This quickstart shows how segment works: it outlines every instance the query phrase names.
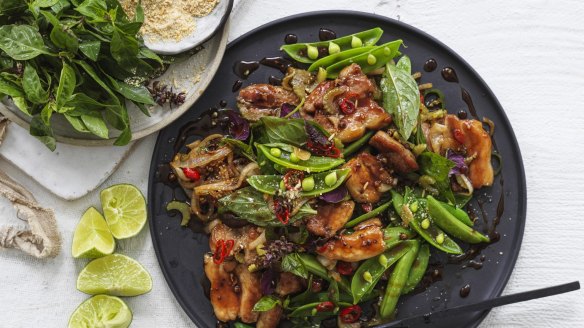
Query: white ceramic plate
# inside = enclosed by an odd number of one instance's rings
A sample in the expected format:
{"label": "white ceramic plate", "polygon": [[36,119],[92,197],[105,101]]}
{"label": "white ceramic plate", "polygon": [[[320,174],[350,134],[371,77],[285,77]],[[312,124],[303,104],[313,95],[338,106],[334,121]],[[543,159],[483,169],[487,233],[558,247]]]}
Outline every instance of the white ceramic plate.
{"label": "white ceramic plate", "polygon": [[146,46],[153,51],[157,53],[171,55],[180,53],[191,49],[199,45],[207,40],[218,31],[217,30],[223,26],[229,15],[233,6],[233,0],[219,0],[216,6],[208,16],[193,18],[194,22],[196,26],[195,30],[192,34],[177,42],[173,41],[167,41],[153,40],[148,37],[148,35],[144,35],[144,41]]}
{"label": "white ceramic plate", "polygon": [[[136,106],[129,102],[127,103],[132,131],[132,140],[136,140],[158,131],[182,115],[185,111],[189,109],[205,90],[216,72],[225,52],[229,27],[228,21],[218,33],[202,45],[203,49],[184,61],[170,65],[169,69],[160,77],[156,79],[178,91],[184,91],[187,95],[185,102],[181,106],[170,109],[168,104],[162,107],[157,105],[150,109],[151,116],[147,118]],[[60,142],[76,145],[89,146],[95,146],[112,145],[120,132],[110,128],[109,139],[102,139],[91,134],[81,133],[73,129],[67,121],[61,116],[54,116],[51,123],[55,137]],[[9,119],[28,130],[31,118],[16,108],[9,99],[5,98],[0,101],[0,112]]]}

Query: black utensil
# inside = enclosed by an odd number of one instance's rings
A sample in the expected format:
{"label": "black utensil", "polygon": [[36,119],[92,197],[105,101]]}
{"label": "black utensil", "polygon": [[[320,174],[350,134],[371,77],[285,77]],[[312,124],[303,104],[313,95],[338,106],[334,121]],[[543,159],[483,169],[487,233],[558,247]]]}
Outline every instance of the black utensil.
{"label": "black utensil", "polygon": [[382,328],[391,327],[419,327],[427,324],[431,324],[432,320],[447,317],[455,316],[463,313],[481,311],[490,309],[496,307],[556,295],[581,289],[579,281],[569,283],[535,290],[497,297],[480,302],[466,305],[459,306],[434,312],[395,321],[381,326]]}

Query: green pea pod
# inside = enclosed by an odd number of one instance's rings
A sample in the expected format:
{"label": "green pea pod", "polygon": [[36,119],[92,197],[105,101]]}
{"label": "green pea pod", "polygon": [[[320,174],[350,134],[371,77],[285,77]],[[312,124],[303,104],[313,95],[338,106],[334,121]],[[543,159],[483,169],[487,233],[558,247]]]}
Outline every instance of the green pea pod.
{"label": "green pea pod", "polygon": [[[296,258],[307,272],[322,278],[330,282],[334,279],[329,276],[327,269],[312,255],[304,253],[295,253]],[[345,291],[350,292],[349,284],[346,278],[342,277],[340,281],[338,281],[339,287]]]}
{"label": "green pea pod", "polygon": [[[305,197],[310,197],[319,196],[335,189],[342,185],[347,178],[350,172],[350,169],[340,169],[336,170],[318,173],[310,175],[314,180],[314,189],[310,191],[300,191],[300,196]],[[257,190],[267,194],[274,195],[276,194],[280,187],[280,181],[282,181],[283,177],[279,175],[254,175],[247,179],[248,183]],[[332,172],[336,172],[337,178],[336,183],[329,187],[325,182],[325,177]]]}
{"label": "green pea pod", "polygon": [[[413,194],[409,188],[407,188],[403,198],[403,204],[399,213],[403,221],[405,222],[424,239],[433,246],[442,251],[452,254],[462,254],[463,252],[459,245],[434,223],[429,219],[431,219],[427,209],[427,201],[423,198],[417,199]],[[421,223],[425,218],[431,221],[427,229],[422,228]],[[414,213],[411,209],[416,202],[418,209]],[[440,234],[444,240],[440,243],[437,239]],[[403,211],[406,206],[408,207],[408,211]]]}
{"label": "green pea pod", "polygon": [[[397,40],[376,47],[369,51],[361,54],[338,62],[326,68],[327,78],[333,79],[337,77],[341,70],[352,63],[358,63],[364,73],[368,73],[384,66],[400,53],[398,50],[403,41],[401,40]],[[375,61],[371,62],[369,58],[375,58]]]}
{"label": "green pea pod", "polygon": [[395,191],[393,190],[391,190],[392,202],[394,208],[397,214],[401,216],[402,207],[403,203],[403,196]]}
{"label": "green pea pod", "polygon": [[414,290],[415,288],[423,278],[429,263],[430,253],[429,244],[425,243],[420,246],[419,251],[410,271],[408,279],[402,291],[402,294],[407,294]]}
{"label": "green pea pod", "polygon": [[470,227],[473,227],[473,222],[470,218],[467,212],[462,209],[440,201],[438,201],[441,206],[443,207],[451,214],[457,219],[462,222],[466,225]]}
{"label": "green pea pod", "polygon": [[376,44],[383,34],[383,30],[378,27],[372,29],[356,33],[331,40],[309,43],[299,43],[286,45],[282,45],[280,49],[284,51],[293,59],[299,62],[308,64],[312,63],[317,59],[312,59],[308,57],[308,48],[313,47],[317,48],[322,47],[328,47],[331,42],[337,44],[340,48],[341,52],[352,48],[351,43],[354,37],[359,38],[362,42],[363,46],[371,46]]}
{"label": "green pea pod", "polygon": [[314,62],[308,69],[308,71],[314,71],[321,67],[326,68],[338,62],[361,54],[369,51],[376,47],[373,46],[365,46],[367,47],[362,47],[351,49],[346,50],[338,53],[329,55],[321,58]]}
{"label": "green pea pod", "polygon": [[375,217],[377,216],[387,209],[391,204],[391,202],[388,202],[381,205],[367,213],[364,214],[346,223],[344,227],[349,228],[353,227],[362,222]]}
{"label": "green pea pod", "polygon": [[[312,303],[306,304],[297,308],[288,315],[288,317],[304,317],[313,316],[317,315],[313,313],[313,310],[322,302],[316,302]],[[334,311],[323,311],[325,312],[320,312],[316,313],[320,316],[321,315],[326,316],[330,316],[334,315]]]}
{"label": "green pea pod", "polygon": [[460,240],[473,244],[490,242],[489,238],[460,221],[445,208],[432,196],[428,196],[427,199],[428,207],[428,211],[434,222],[441,228]]}
{"label": "green pea pod", "polygon": [[[373,290],[385,271],[396,262],[413,247],[412,241],[404,241],[399,243],[392,248],[377,256],[364,261],[355,272],[351,282],[351,290],[354,305],[361,302],[362,298]],[[367,271],[370,279],[366,280],[364,276]]]}
{"label": "green pea pod", "polygon": [[348,145],[347,147],[343,149],[343,157],[346,158],[354,153],[359,150],[362,146],[368,142],[375,133],[377,131],[367,131],[362,137]]}
{"label": "green pea pod", "polygon": [[245,324],[244,324],[240,322],[236,322],[233,324],[234,328],[253,328],[252,326]]}
{"label": "green pea pod", "polygon": [[256,144],[257,149],[261,151],[264,156],[272,162],[280,165],[289,169],[294,169],[309,172],[321,172],[333,169],[344,163],[343,158],[336,158],[316,156],[312,156],[307,160],[301,160],[296,163],[290,162],[290,154],[292,153],[283,150],[280,157],[273,156],[270,152],[270,148],[260,144]]}
{"label": "green pea pod", "polygon": [[416,234],[412,230],[401,227],[396,227],[388,226],[383,230],[384,236],[383,238],[386,245],[386,250],[392,247],[398,243],[411,238],[415,237]]}
{"label": "green pea pod", "polygon": [[384,295],[380,305],[379,313],[382,319],[388,320],[394,315],[398,300],[408,279],[410,271],[415,260],[420,246],[420,242],[416,240],[412,240],[412,245],[407,253],[400,258],[395,267],[391,275]]}

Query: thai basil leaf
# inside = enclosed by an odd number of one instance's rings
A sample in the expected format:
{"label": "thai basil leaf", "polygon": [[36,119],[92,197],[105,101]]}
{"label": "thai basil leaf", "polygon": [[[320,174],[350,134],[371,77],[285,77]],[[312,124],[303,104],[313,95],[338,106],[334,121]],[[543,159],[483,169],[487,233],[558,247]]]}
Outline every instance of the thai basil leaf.
{"label": "thai basil leaf", "polygon": [[78,116],[71,116],[67,114],[63,114],[67,120],[75,130],[85,133],[89,133],[90,131],[84,124],[82,119]]}
{"label": "thai basil leaf", "polygon": [[100,86],[110,95],[111,99],[112,100],[118,104],[120,104],[120,102],[116,95],[108,86],[99,76],[92,66],[85,62],[84,61],[76,60],[75,63],[82,67],[85,72]]}
{"label": "thai basil leaf", "polygon": [[254,306],[252,311],[255,312],[263,312],[271,310],[273,308],[278,305],[282,305],[280,300],[274,296],[264,296],[259,300],[258,300]]}
{"label": "thai basil leaf", "polygon": [[66,9],[70,7],[70,4],[68,0],[58,0],[52,7],[51,5],[51,10],[56,14],[62,13],[61,12],[65,9]]}
{"label": "thai basil leaf", "polygon": [[130,142],[132,137],[132,133],[130,128],[129,125],[128,125],[116,139],[114,143],[114,145],[118,146],[122,146],[126,145]]}
{"label": "thai basil leaf", "polygon": [[154,105],[155,103],[152,96],[148,90],[145,86],[133,86],[122,81],[118,81],[106,74],[105,74],[112,86],[113,90],[119,93],[128,99],[136,102],[145,104],[150,105]]}
{"label": "thai basil leaf", "polygon": [[65,49],[72,53],[77,53],[79,46],[78,37],[69,29],[65,29],[63,25],[53,16],[51,20],[49,17],[53,15],[49,12],[43,11],[42,13],[47,17],[53,26],[53,28],[50,34],[50,39],[57,47]]}
{"label": "thai basil leaf", "polygon": [[411,74],[411,62],[409,57],[405,55],[404,54],[396,64],[396,68],[397,68],[406,72],[409,74]]}
{"label": "thai basil leaf", "polygon": [[34,0],[32,4],[33,6],[41,8],[50,7],[56,4],[59,0]]}
{"label": "thai basil leaf", "polygon": [[5,15],[13,15],[20,12],[24,11],[27,7],[26,2],[21,0],[4,0],[0,1],[0,16]]}
{"label": "thai basil leaf", "polygon": [[420,172],[431,177],[436,181],[435,185],[439,192],[439,197],[446,200],[453,204],[457,203],[456,202],[454,195],[451,189],[450,182],[448,174],[455,165],[455,163],[440,155],[432,152],[424,152],[417,157],[420,168]]}
{"label": "thai basil leaf", "polygon": [[298,253],[287,254],[282,260],[281,267],[282,272],[288,272],[305,279],[309,279],[309,273],[307,269],[301,259]]}
{"label": "thai basil leaf", "polygon": [[265,135],[269,143],[284,143],[299,147],[304,145],[308,139],[304,127],[304,120],[300,119],[286,119],[268,116],[260,118],[261,123],[263,123],[265,131]]}
{"label": "thai basil leaf", "polygon": [[[393,115],[394,119],[400,134],[404,140],[408,140],[412,132],[416,126],[419,114],[420,102],[420,95],[418,85],[409,72],[399,68],[391,64],[387,64],[381,83],[381,87],[383,94],[383,106],[387,112]],[[407,67],[406,62],[400,67]]]}
{"label": "thai basil leaf", "polygon": [[7,80],[4,76],[0,76],[0,93],[13,97],[24,97],[25,93],[23,89],[19,86],[11,81]]}
{"label": "thai basil leaf", "polygon": [[149,59],[153,60],[157,62],[162,66],[163,64],[163,62],[161,58],[155,53],[149,49],[142,47],[144,48],[140,48],[139,56],[140,58]]}
{"label": "thai basil leaf", "polygon": [[67,112],[67,115],[71,116],[75,116],[88,115],[96,116],[99,111],[115,105],[110,105],[101,103],[86,95],[82,93],[76,93],[70,97],[66,105],[67,107],[71,107],[75,108],[71,111]]}
{"label": "thai basil leaf", "polygon": [[39,77],[35,68],[31,65],[27,64],[24,70],[22,80],[22,85],[28,99],[32,102],[36,104],[43,104],[48,101],[49,93],[43,89],[41,81]]}
{"label": "thai basil leaf", "polygon": [[227,137],[222,140],[222,142],[231,145],[238,152],[250,160],[255,162],[257,160],[252,148],[251,145],[245,143],[240,140],[229,137]]}
{"label": "thai basil leaf", "polygon": [[102,117],[100,116],[81,115],[80,117],[85,126],[89,131],[95,135],[99,136],[100,138],[107,139],[109,136],[109,131]]}
{"label": "thai basil leaf", "polygon": [[30,116],[31,114],[31,109],[29,105],[24,97],[13,97],[12,100],[15,106],[24,113]]}
{"label": "thai basil leaf", "polygon": [[0,27],[0,47],[7,55],[16,60],[28,60],[36,57],[42,54],[51,54],[44,43],[41,35],[36,29],[29,25],[5,25]]}
{"label": "thai basil leaf", "polygon": [[75,72],[71,66],[66,63],[63,63],[58,86],[55,94],[56,100],[56,111],[60,112],[73,93],[76,86],[76,77]]}
{"label": "thai basil leaf", "polygon": [[94,62],[98,60],[98,57],[100,52],[101,46],[101,42],[99,41],[85,41],[79,44],[79,50],[88,58]]}
{"label": "thai basil leaf", "polygon": [[43,109],[40,115],[34,115],[32,119],[30,124],[29,133],[45,144],[51,151],[54,151],[56,147],[56,140],[53,135],[52,129],[51,129],[49,124],[52,111],[52,104],[48,102]]}
{"label": "thai basil leaf", "polygon": [[108,14],[106,5],[104,1],[100,0],[85,0],[74,9],[86,17],[91,19],[90,21],[95,23],[100,22],[107,22],[107,18]]}
{"label": "thai basil leaf", "polygon": [[117,63],[123,67],[127,70],[137,67],[137,62],[136,58],[140,51],[139,44],[137,40],[133,37],[129,36],[118,28],[114,26],[113,34],[110,46],[110,53]]}

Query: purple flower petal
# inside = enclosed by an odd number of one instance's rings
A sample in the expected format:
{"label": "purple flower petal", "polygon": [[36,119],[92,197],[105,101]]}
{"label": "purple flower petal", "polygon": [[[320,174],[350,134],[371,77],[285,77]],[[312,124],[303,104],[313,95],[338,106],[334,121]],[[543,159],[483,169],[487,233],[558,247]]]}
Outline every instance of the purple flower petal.
{"label": "purple flower petal", "polygon": [[228,126],[229,134],[236,139],[241,140],[245,140],[249,137],[250,133],[250,125],[248,121],[243,118],[240,114],[234,111],[230,110],[225,112],[228,119]]}
{"label": "purple flower petal", "polygon": [[449,176],[454,175],[464,174],[468,172],[468,167],[465,162],[464,159],[465,159],[463,155],[454,152],[450,150],[447,150],[446,155],[447,158],[455,163],[455,167],[452,168],[449,172]]}
{"label": "purple flower petal", "polygon": [[319,197],[320,199],[330,203],[337,203],[341,201],[346,197],[348,192],[347,188],[343,185],[331,191],[324,194]]}
{"label": "purple flower petal", "polygon": [[277,272],[270,268],[264,272],[261,277],[261,291],[263,295],[269,295],[273,293],[275,291],[277,274]]}
{"label": "purple flower petal", "polygon": [[[285,117],[291,113],[296,107],[295,105],[284,103],[281,107],[280,117]],[[299,112],[295,112],[288,118],[301,118]]]}

